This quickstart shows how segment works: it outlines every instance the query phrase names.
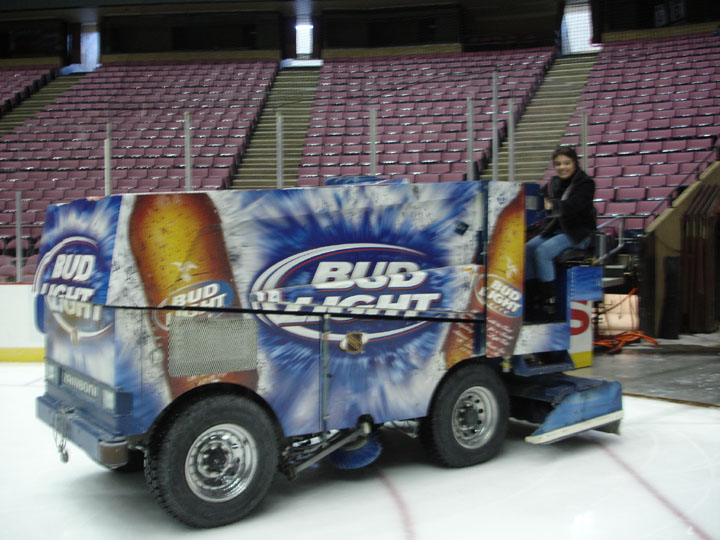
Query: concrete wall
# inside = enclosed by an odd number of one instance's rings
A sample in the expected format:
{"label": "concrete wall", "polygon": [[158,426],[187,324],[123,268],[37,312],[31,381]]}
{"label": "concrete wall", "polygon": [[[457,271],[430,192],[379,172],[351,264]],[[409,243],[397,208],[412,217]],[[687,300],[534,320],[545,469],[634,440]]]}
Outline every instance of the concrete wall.
{"label": "concrete wall", "polygon": [[21,361],[42,361],[44,354],[44,335],[37,330],[34,320],[34,298],[31,285],[23,284],[0,284],[0,332],[0,361],[14,362]]}
{"label": "concrete wall", "polygon": [[714,22],[699,23],[650,29],[607,32],[602,32],[602,42],[604,43],[636,39],[654,39],[700,33],[711,33],[717,28],[719,20]]}

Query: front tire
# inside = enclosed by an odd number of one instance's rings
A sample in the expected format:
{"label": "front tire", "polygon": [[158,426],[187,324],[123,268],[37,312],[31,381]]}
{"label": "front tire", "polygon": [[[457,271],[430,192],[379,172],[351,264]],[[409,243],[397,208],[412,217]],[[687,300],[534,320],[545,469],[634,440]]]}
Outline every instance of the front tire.
{"label": "front tire", "polygon": [[433,399],[429,414],[422,422],[420,434],[423,445],[432,459],[445,466],[454,467],[463,467],[480,463],[486,461],[498,453],[506,434],[509,418],[509,399],[503,383],[497,374],[488,366],[480,365],[471,365],[457,370],[444,381]]}
{"label": "front tire", "polygon": [[193,403],[169,421],[154,438],[149,450],[146,468],[146,478],[151,491],[158,501],[171,515],[190,526],[204,528],[220,526],[237,521],[251,511],[264,497],[271,484],[278,462],[278,446],[272,421],[262,408],[247,398],[230,394],[223,394],[205,397]]}

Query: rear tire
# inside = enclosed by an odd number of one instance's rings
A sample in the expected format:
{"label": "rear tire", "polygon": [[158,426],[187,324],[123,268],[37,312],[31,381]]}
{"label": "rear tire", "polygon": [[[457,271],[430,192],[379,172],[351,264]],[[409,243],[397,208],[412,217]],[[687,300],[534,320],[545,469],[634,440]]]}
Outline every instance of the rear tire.
{"label": "rear tire", "polygon": [[190,526],[204,528],[220,526],[237,521],[250,512],[266,495],[278,464],[278,446],[272,421],[262,408],[247,398],[231,394],[223,394],[203,398],[190,405],[166,423],[150,445],[145,471],[148,485],[158,501],[171,515]]}
{"label": "rear tire", "polygon": [[444,381],[433,399],[429,414],[422,422],[420,434],[423,446],[434,461],[449,467],[463,467],[480,463],[488,460],[498,452],[506,435],[509,417],[509,399],[503,383],[497,374],[487,366],[475,364],[458,369]]}

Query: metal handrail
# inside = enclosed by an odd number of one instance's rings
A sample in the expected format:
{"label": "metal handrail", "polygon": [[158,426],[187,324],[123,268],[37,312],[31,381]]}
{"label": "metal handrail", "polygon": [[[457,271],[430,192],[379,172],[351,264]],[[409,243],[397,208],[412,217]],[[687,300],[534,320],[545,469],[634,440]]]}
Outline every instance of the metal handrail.
{"label": "metal handrail", "polygon": [[699,170],[701,166],[715,160],[710,158],[720,150],[720,144],[716,143],[711,149],[705,158],[697,164],[695,168],[691,172],[687,173],[682,182],[676,186],[673,190],[666,198],[659,200],[657,205],[649,212],[647,216],[642,217],[643,221],[643,226],[645,226],[646,220],[656,215],[656,211],[667,201],[672,201],[677,195],[678,188],[687,187],[688,180],[692,177],[696,178],[699,174]]}
{"label": "metal handrail", "polygon": [[[691,178],[695,178],[699,175],[699,171],[702,166],[707,163],[713,161],[713,156],[720,148],[720,144],[716,143],[704,159],[697,164],[691,172],[687,173],[682,182],[676,186],[668,197],[658,201],[658,203],[646,216],[642,216],[643,226],[645,226],[646,220],[654,216],[657,216],[656,212],[665,202],[674,200],[677,194],[678,189],[689,185],[687,181]],[[620,222],[619,233],[619,242],[617,246],[594,261],[592,265],[598,265],[602,264],[609,258],[620,251],[625,246],[624,229],[624,220],[630,218],[635,218],[639,216],[625,215],[618,215],[603,223],[597,226],[598,229],[606,228],[618,221]]]}
{"label": "metal handrail", "polygon": [[606,260],[621,250],[625,246],[624,229],[624,220],[635,216],[623,215],[618,215],[603,223],[597,226],[598,229],[607,228],[614,223],[619,221],[620,225],[618,229],[619,232],[618,245],[611,250],[597,258],[592,263],[593,266],[599,266],[604,264]]}

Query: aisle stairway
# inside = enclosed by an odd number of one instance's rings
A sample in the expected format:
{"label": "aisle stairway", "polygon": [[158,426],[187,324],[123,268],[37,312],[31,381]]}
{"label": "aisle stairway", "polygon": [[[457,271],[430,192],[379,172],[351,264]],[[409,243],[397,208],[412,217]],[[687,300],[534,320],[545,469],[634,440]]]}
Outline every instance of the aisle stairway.
{"label": "aisle stairway", "polygon": [[[519,181],[535,181],[542,180],[545,171],[549,165],[550,156],[558,144],[573,113],[595,59],[596,54],[584,54],[559,58],[554,62],[516,127],[515,134],[515,179]],[[504,180],[509,178],[508,153],[507,138],[499,150],[499,179]],[[493,179],[492,161],[481,175],[481,180]]]}
{"label": "aisle stairway", "polygon": [[[550,165],[550,158],[553,151],[560,143],[566,127],[574,112],[578,101],[583,94],[585,84],[596,57],[594,53],[559,58],[554,62],[516,127],[515,136],[515,180],[520,181],[541,181]],[[633,262],[626,254],[612,257],[610,264],[603,265],[603,287],[614,292],[625,292],[630,277],[629,272]],[[509,178],[507,139],[500,149],[499,160],[499,180],[505,180]],[[492,163],[482,173],[480,178],[484,180],[492,179]]]}
{"label": "aisle stairway", "polygon": [[276,137],[276,115],[278,111],[283,117],[283,187],[293,187],[297,184],[298,171],[309,121],[320,68],[287,68],[281,70],[276,78],[261,116],[248,148],[232,181],[232,187],[238,189],[259,189],[276,188],[277,182]]}
{"label": "aisle stairway", "polygon": [[27,120],[43,109],[47,105],[52,102],[84,77],[85,73],[68,75],[56,78],[51,81],[0,118],[0,136],[10,133],[16,128],[20,126]]}

